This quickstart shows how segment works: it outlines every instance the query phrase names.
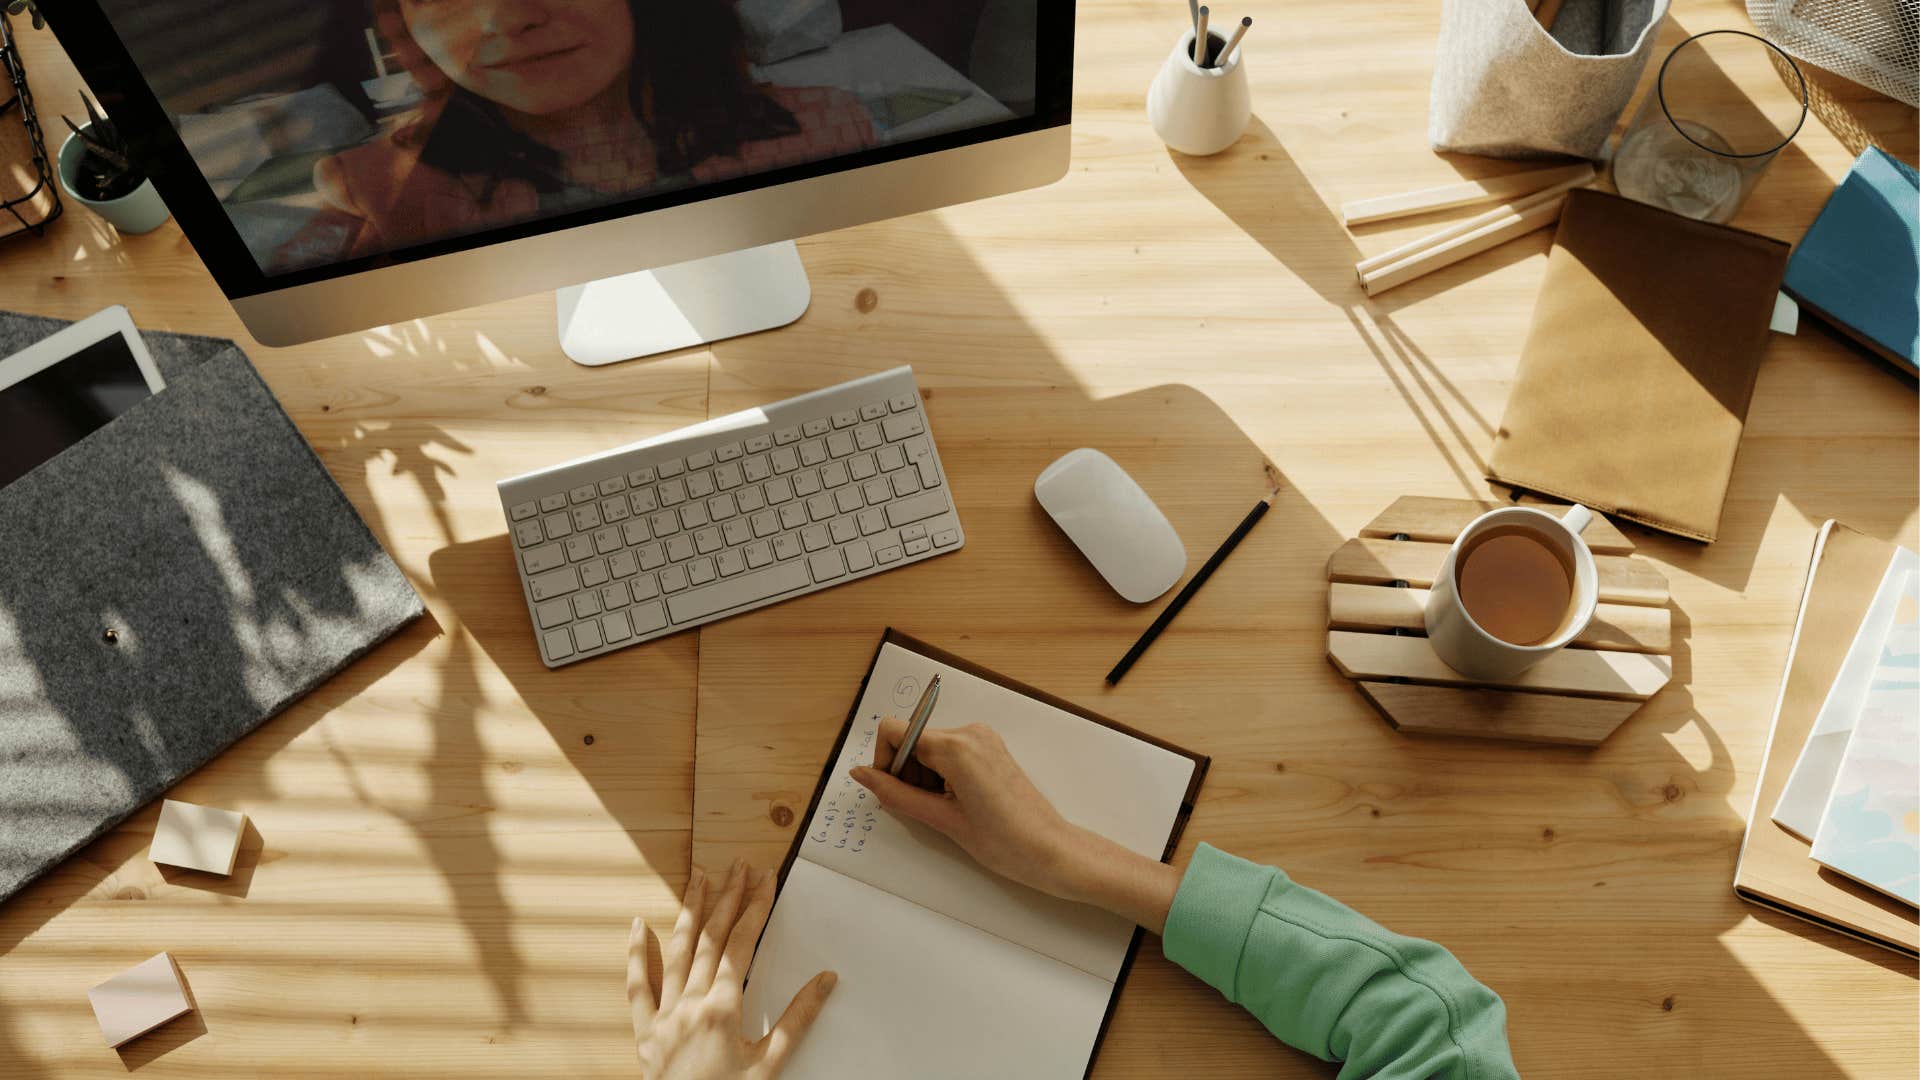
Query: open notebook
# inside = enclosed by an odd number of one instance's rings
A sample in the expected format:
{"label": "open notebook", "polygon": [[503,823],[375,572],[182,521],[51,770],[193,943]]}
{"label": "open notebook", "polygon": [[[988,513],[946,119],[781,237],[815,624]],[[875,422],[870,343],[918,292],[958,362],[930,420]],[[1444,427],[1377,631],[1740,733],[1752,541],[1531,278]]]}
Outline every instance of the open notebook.
{"label": "open notebook", "polygon": [[1128,921],[1089,907],[1057,900],[989,874],[939,834],[884,813],[847,772],[871,760],[879,720],[910,712],[927,680],[937,672],[943,682],[933,728],[986,722],[995,728],[1036,785],[1067,818],[1154,859],[1170,856],[1209,762],[1205,759],[1137,733],[889,630],[814,795],[806,824],[783,867],[781,890],[749,974],[745,1016],[749,1037],[765,1034],[804,982],[825,968],[840,973],[839,985],[783,1075],[796,1080],[857,1076],[975,1077],[1078,1077],[1086,1074],[1140,934]]}

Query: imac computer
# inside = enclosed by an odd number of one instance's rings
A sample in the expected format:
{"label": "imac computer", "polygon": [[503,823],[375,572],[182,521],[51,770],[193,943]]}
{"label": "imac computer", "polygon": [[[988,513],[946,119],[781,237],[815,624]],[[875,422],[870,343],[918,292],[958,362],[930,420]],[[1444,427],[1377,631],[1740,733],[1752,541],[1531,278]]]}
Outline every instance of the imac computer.
{"label": "imac computer", "polygon": [[783,325],[804,313],[811,295],[792,238],[1050,183],[1068,166],[1073,0],[106,0],[68,0],[44,6],[55,33],[137,152],[174,216],[252,334],[266,345],[285,345],[554,288],[562,349],[580,363],[607,363]]}

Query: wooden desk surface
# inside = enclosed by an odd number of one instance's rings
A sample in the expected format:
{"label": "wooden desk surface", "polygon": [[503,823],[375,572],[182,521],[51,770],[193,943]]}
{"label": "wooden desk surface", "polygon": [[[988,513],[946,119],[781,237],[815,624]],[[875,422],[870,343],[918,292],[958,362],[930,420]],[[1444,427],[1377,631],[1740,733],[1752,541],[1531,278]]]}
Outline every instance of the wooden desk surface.
{"label": "wooden desk surface", "polygon": [[[878,634],[889,623],[1213,755],[1214,767],[1180,857],[1200,838],[1285,868],[1400,930],[1439,939],[1508,1000],[1516,1059],[1527,1076],[1914,1076],[1919,1032],[1912,965],[1741,904],[1729,886],[1815,528],[1830,516],[1909,545],[1918,543],[1915,393],[1816,327],[1772,343],[1715,545],[1634,534],[1672,580],[1678,614],[1675,682],[1595,752],[1405,738],[1389,730],[1324,661],[1324,559],[1338,543],[1400,493],[1474,497],[1545,260],[1539,234],[1368,302],[1351,264],[1434,225],[1341,229],[1337,203],[1508,168],[1428,153],[1424,131],[1438,4],[1259,3],[1248,52],[1257,119],[1230,153],[1198,161],[1167,153],[1143,120],[1144,91],[1184,18],[1176,3],[1082,3],[1073,172],[1050,188],[803,241],[815,305],[789,330],[597,371],[574,367],[557,352],[546,295],[278,351],[249,345],[263,375],[427,601],[433,614],[178,786],[178,798],[247,811],[256,826],[231,881],[161,873],[146,859],[151,807],[0,908],[0,1076],[633,1075],[620,978],[628,916],[667,919],[690,862],[781,851]],[[916,365],[971,538],[961,554],[552,674],[536,661],[492,488],[495,478],[903,361]],[[1030,479],[1055,454],[1100,445],[1143,479],[1195,554],[1208,551],[1257,497],[1263,455],[1286,474],[1284,499],[1120,689],[1103,693],[1099,677],[1153,613],[1115,601],[1032,506]],[[73,206],[46,238],[0,245],[0,306],[74,318],[119,301],[146,327],[247,337],[176,227],[126,240]],[[1123,996],[1097,1075],[1332,1075],[1162,960],[1150,941]],[[201,1011],[117,1054],[99,1044],[85,988],[163,948],[179,959]],[[1768,172],[1738,224],[1793,241],[1850,162],[1858,131],[1813,120]],[[1909,162],[1917,153],[1914,111],[1823,78],[1866,131]],[[76,77],[49,34],[21,34],[43,119],[73,104]],[[1746,20],[1734,0],[1677,0],[1662,42]],[[1761,69],[1728,74],[1756,91],[1774,77]]]}

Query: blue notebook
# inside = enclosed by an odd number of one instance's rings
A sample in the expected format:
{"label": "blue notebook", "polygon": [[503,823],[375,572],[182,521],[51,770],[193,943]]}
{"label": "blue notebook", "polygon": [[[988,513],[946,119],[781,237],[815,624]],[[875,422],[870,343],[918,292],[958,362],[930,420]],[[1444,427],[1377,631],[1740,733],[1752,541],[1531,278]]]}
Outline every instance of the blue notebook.
{"label": "blue notebook", "polygon": [[1916,355],[1920,353],[1920,223],[1920,177],[1914,168],[1871,146],[1860,155],[1789,259],[1783,290],[1821,319],[1909,373],[1916,372]]}

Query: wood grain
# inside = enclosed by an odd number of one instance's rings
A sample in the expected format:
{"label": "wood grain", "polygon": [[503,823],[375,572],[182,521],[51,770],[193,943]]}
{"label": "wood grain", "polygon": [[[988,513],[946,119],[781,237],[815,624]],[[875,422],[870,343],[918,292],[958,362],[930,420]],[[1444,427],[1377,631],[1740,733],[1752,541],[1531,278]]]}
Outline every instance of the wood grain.
{"label": "wood grain", "polygon": [[[1335,583],[1329,587],[1329,624],[1332,629],[1368,632],[1388,632],[1398,629],[1425,635],[1424,613],[1430,590],[1422,589]],[[1666,654],[1671,650],[1671,614],[1667,609],[1607,603],[1597,605],[1593,619],[1569,647]]]}
{"label": "wood grain", "polygon": [[[1430,587],[1443,564],[1451,544],[1357,538],[1344,543],[1329,559],[1326,576],[1333,581],[1361,584],[1389,584],[1396,580],[1420,587]],[[1650,564],[1628,557],[1598,555],[1594,557],[1598,581],[1598,597],[1602,603],[1661,606],[1669,600],[1668,581]]]}
{"label": "wood grain", "polygon": [[[166,877],[143,859],[157,807],[138,814],[0,908],[0,1077],[207,1080],[635,1075],[621,973],[629,918],[666,923],[690,862],[780,855],[882,628],[889,624],[1215,758],[1178,863],[1202,840],[1285,869],[1402,932],[1439,940],[1506,1001],[1515,1060],[1528,1078],[1656,1077],[1910,1077],[1920,1070],[1920,1007],[1910,966],[1740,903],[1729,886],[1814,531],[1826,516],[1919,545],[1920,421],[1910,389],[1815,325],[1769,344],[1715,545],[1633,533],[1673,587],[1675,680],[1596,750],[1414,737],[1390,729],[1325,659],[1326,559],[1400,494],[1499,501],[1482,472],[1529,322],[1550,233],[1537,232],[1368,301],[1351,267],[1434,227],[1390,221],[1354,237],[1337,220],[1342,200],[1493,175],[1514,163],[1428,153],[1425,128],[1440,4],[1300,0],[1262,8],[1242,50],[1257,115],[1239,145],[1207,160],[1169,154],[1143,118],[1145,88],[1185,20],[1177,7],[1089,0],[1078,5],[1072,167],[1051,187],[801,241],[814,305],[789,329],[607,369],[576,368],[558,353],[546,295],[279,350],[250,342],[177,226],[125,239],[72,205],[45,238],[0,244],[0,305],[70,318],[124,302],[142,326],[237,337],[354,504],[427,599],[434,621],[411,629],[237,745],[169,794],[245,812],[255,825],[231,880]],[[554,673],[538,664],[492,485],[500,477],[903,362],[915,364],[969,538],[964,552]],[[1282,498],[1118,689],[1099,679],[1156,613],[1116,598],[1031,501],[1038,469],[1083,444],[1106,450],[1143,483],[1193,552],[1210,551],[1263,492],[1263,459],[1284,473]],[[1149,938],[1120,998],[1094,1077],[1332,1077],[1163,958]],[[115,1053],[98,1045],[85,988],[165,948],[181,959],[200,1011]],[[1813,120],[1775,160],[1734,224],[1788,241],[1798,240],[1853,157],[1826,124]],[[1915,110],[1833,79],[1835,100],[1897,157],[1915,160]],[[51,34],[23,31],[26,67],[44,118],[76,99],[77,80]],[[1696,32],[1751,26],[1739,0],[1675,0],[1654,53]],[[1780,86],[1762,63],[1728,72],[1727,103]]]}
{"label": "wood grain", "polygon": [[1598,745],[1641,707],[1637,701],[1497,691],[1361,680],[1353,684],[1395,729],[1412,734],[1459,735],[1589,747]]}
{"label": "wood grain", "polygon": [[1467,181],[1347,202],[1341,206],[1342,221],[1348,227],[1492,202],[1509,201],[1533,194],[1565,181],[1592,179],[1591,166],[1582,163],[1526,170],[1480,180]]}
{"label": "wood grain", "polygon": [[1672,665],[1668,657],[1587,649],[1562,649],[1516,675],[1500,680],[1473,680],[1461,675],[1441,660],[1425,637],[1335,631],[1328,632],[1328,656],[1342,673],[1352,679],[1405,679],[1418,682],[1453,685],[1475,685],[1542,692],[1645,700],[1659,690],[1671,677]]}

